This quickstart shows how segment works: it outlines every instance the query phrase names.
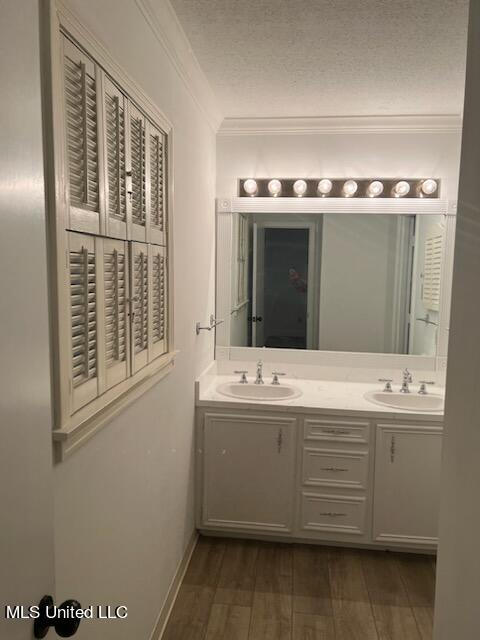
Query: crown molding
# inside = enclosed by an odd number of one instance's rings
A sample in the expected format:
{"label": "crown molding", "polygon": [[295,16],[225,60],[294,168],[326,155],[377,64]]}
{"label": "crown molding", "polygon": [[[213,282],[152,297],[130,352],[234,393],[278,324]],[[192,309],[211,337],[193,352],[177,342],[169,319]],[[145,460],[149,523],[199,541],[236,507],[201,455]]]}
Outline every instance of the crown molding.
{"label": "crown molding", "polygon": [[460,133],[462,128],[462,119],[460,115],[419,115],[385,116],[329,117],[244,118],[225,118],[218,132],[218,136],[261,135],[333,134],[357,134],[376,133],[380,134],[403,133],[422,133],[445,132]]}
{"label": "crown molding", "polygon": [[[135,0],[136,5],[175,69],[193,101],[216,134],[223,118],[212,90],[192,51],[188,40],[169,1],[163,0],[159,5],[159,11],[155,12],[151,5],[149,0]],[[57,12],[61,24],[74,37],[88,42],[90,49],[94,50],[98,62],[103,66],[115,70],[115,76],[122,79],[134,91],[133,98],[146,94],[112,57],[106,47],[99,41],[98,37],[87,28],[68,5],[68,0],[51,0]],[[153,110],[159,111],[154,102],[148,99]],[[159,124],[167,119],[162,113],[162,120]],[[168,124],[168,130],[172,125]]]}
{"label": "crown molding", "polygon": [[215,132],[217,132],[223,119],[223,115],[219,109],[216,99],[210,85],[193,52],[189,41],[169,0],[164,0],[153,5],[150,0],[135,0],[136,4],[147,22],[157,40],[164,50],[192,98]]}
{"label": "crown molding", "polygon": [[60,29],[74,39],[76,43],[86,50],[104,70],[122,86],[129,96],[140,107],[161,127],[166,134],[170,134],[172,127],[171,122],[155,103],[137,83],[111,55],[109,51],[66,4],[63,0],[50,0],[56,12]]}

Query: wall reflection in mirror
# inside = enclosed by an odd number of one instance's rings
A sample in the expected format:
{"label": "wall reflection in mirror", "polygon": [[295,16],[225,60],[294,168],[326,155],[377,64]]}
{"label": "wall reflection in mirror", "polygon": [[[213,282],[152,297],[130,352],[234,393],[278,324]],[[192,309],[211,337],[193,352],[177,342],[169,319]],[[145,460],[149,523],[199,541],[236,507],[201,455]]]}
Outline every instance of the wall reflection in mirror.
{"label": "wall reflection in mirror", "polygon": [[315,349],[333,351],[435,355],[437,338],[445,228],[445,219],[442,215],[294,214],[234,214],[231,267],[232,273],[232,297],[230,313],[230,345],[290,349]]}

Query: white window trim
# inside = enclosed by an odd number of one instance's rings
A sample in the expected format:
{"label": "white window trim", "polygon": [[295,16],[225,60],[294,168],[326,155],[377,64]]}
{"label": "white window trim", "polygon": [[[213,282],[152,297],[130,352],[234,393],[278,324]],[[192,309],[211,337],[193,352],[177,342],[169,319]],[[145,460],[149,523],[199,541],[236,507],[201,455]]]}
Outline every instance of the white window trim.
{"label": "white window trim", "polygon": [[[171,123],[153,102],[111,56],[106,49],[93,35],[59,0],[49,0],[43,17],[42,32],[42,73],[46,83],[44,94],[44,128],[50,134],[45,141],[46,185],[47,194],[49,257],[49,279],[50,283],[52,379],[54,414],[53,436],[56,460],[63,460],[107,424],[112,418],[173,370],[175,356],[173,312],[174,308],[173,251],[173,132]],[[166,212],[168,229],[166,246],[169,264],[167,275],[168,298],[167,323],[168,352],[143,368],[133,376],[120,383],[70,416],[70,352],[63,347],[69,342],[70,323],[66,321],[65,309],[70,308],[65,281],[65,257],[67,250],[67,232],[65,228],[65,193],[68,186],[64,178],[66,162],[64,149],[62,77],[63,73],[62,52],[62,33],[66,33],[80,45],[130,97],[166,135],[167,174],[167,203]]]}

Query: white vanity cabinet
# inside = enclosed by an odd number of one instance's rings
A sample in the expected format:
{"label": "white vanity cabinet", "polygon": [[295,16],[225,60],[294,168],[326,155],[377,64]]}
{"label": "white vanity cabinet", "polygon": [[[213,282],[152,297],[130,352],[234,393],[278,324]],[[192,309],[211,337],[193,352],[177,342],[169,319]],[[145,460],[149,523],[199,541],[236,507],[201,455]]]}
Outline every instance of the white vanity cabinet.
{"label": "white vanity cabinet", "polygon": [[385,414],[386,419],[374,413],[358,412],[307,412],[289,410],[226,408],[209,406],[199,410],[197,428],[197,527],[203,531],[246,534],[310,542],[333,543],[419,550],[436,549],[442,437],[442,425],[431,416],[419,417],[406,414]]}
{"label": "white vanity cabinet", "polygon": [[376,541],[386,543],[392,542],[401,544],[436,545],[438,538],[438,525],[442,430],[440,425],[401,425],[378,423],[376,429],[376,436],[373,537]]}
{"label": "white vanity cabinet", "polygon": [[202,437],[201,448],[203,460],[203,470],[201,504],[201,525],[208,528],[259,531],[265,533],[283,534],[291,532],[293,524],[293,508],[295,485],[296,418],[229,413],[206,413],[201,428]]}

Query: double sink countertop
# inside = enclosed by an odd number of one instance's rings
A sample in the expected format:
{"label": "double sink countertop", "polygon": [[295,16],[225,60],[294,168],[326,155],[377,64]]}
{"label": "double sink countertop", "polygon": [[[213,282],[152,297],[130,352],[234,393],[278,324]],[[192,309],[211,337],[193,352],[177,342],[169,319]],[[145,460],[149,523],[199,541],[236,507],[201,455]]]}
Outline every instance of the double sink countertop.
{"label": "double sink countertop", "polygon": [[[238,383],[239,375],[218,375],[208,374],[199,378],[196,383],[196,403],[197,407],[240,408],[247,410],[305,413],[354,414],[363,413],[371,417],[407,420],[443,421],[443,411],[428,412],[394,408],[374,403],[365,398],[365,393],[382,390],[382,384],[378,382],[374,383],[292,378],[294,377],[281,378],[280,385],[295,387],[301,391],[301,396],[280,400],[243,399],[227,396],[218,391],[218,387],[226,383]],[[418,394],[419,385],[414,383],[409,386],[412,394]],[[444,395],[444,387],[435,387],[432,393]],[[265,386],[271,384],[270,379],[265,379]],[[253,380],[249,380],[248,385],[254,385]],[[394,385],[394,391],[398,391],[398,385]]]}

